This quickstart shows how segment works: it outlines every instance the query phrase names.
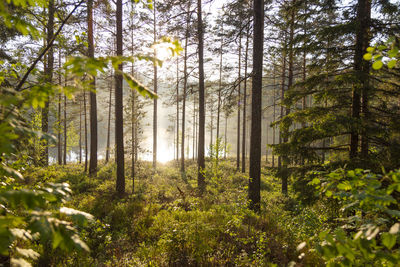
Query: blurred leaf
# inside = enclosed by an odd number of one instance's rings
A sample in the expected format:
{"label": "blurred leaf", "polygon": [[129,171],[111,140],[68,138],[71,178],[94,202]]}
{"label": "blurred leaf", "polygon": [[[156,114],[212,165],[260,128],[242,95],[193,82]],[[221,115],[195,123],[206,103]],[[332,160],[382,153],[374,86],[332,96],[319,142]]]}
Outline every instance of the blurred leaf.
{"label": "blurred leaf", "polygon": [[152,99],[157,98],[158,98],[158,95],[151,90],[146,87],[140,83],[134,78],[129,74],[125,73],[123,73],[123,76],[126,81],[131,88],[132,89],[136,90],[143,96],[147,96]]}

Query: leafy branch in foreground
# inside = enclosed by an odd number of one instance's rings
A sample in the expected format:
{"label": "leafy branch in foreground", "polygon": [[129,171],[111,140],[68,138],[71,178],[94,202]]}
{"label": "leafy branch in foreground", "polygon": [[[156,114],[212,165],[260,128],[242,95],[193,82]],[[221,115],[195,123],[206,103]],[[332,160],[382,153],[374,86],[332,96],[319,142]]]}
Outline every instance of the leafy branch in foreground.
{"label": "leafy branch in foreground", "polygon": [[[400,216],[399,194],[400,190],[400,170],[392,171],[383,175],[376,174],[360,169],[347,171],[340,169],[328,174],[320,174],[319,178],[315,178],[309,183],[318,189],[320,195],[332,201],[337,201],[341,207],[342,216],[336,220],[341,226],[332,231],[325,231],[298,246],[298,251],[304,251],[302,256],[308,253],[318,252],[328,266],[396,266],[400,260],[400,226],[399,222]],[[314,247],[314,249],[305,250],[310,247]]]}
{"label": "leafy branch in foreground", "polygon": [[391,37],[383,44],[378,45],[374,47],[367,47],[367,53],[363,55],[364,60],[371,61],[375,61],[372,65],[373,69],[378,70],[382,68],[386,61],[389,69],[395,68],[400,60],[400,42],[398,37]]}
{"label": "leafy branch in foreground", "polygon": [[60,184],[50,184],[46,187],[42,187],[32,190],[17,188],[13,190],[11,185],[3,185],[0,190],[0,202],[1,206],[0,225],[0,254],[10,257],[11,264],[25,264],[22,266],[31,266],[25,259],[36,260],[41,256],[38,252],[30,248],[33,244],[38,243],[42,245],[43,249],[47,249],[48,244],[51,244],[51,249],[60,249],[67,252],[78,251],[89,251],[89,247],[80,238],[77,230],[73,225],[85,226],[92,217],[90,214],[62,206],[70,195],[71,191],[68,184],[64,183]]}

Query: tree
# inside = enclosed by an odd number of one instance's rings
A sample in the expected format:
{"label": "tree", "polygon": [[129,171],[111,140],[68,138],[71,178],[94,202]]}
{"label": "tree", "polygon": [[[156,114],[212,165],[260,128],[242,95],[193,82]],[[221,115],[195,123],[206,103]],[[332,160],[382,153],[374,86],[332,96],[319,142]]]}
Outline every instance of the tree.
{"label": "tree", "polygon": [[[90,86],[90,151],[89,174],[92,175],[96,175],[97,169],[97,148],[98,144],[97,121],[97,110],[96,87],[96,79],[97,78],[93,77]],[[87,16],[88,38],[88,56],[94,60],[94,51],[93,28],[93,0],[88,0],[87,5]]]}
{"label": "tree", "polygon": [[[123,121],[123,77],[120,72],[116,72],[115,75],[115,132],[116,154],[117,173],[116,186],[116,190],[119,197],[122,197],[125,193],[125,185],[124,162],[124,144]],[[123,56],[123,32],[122,23],[123,9],[122,0],[117,0],[116,3],[116,56]],[[122,72],[123,67],[121,62],[118,66],[118,70]]]}
{"label": "tree", "polygon": [[254,0],[253,4],[254,18],[253,51],[253,68],[252,91],[252,103],[250,151],[250,162],[249,171],[250,169],[249,178],[249,192],[250,208],[256,211],[260,211],[260,195],[261,153],[261,122],[262,118],[261,113],[262,103],[262,76],[263,54],[264,21],[264,0]]}
{"label": "tree", "polygon": [[[153,168],[156,169],[157,159],[157,98],[154,99],[153,112]],[[157,40],[156,23],[156,8],[155,4],[156,4],[155,0],[153,2],[153,38],[154,44]],[[153,79],[154,87],[154,92],[157,93],[157,63],[155,60],[153,64],[154,70],[154,81]],[[157,57],[157,52],[155,49],[155,57]]]}
{"label": "tree", "polygon": [[[48,46],[51,42],[53,38],[54,34],[54,29],[55,7],[54,0],[49,0],[48,5],[48,21],[46,27],[47,34],[46,39],[46,45]],[[45,81],[51,85],[53,79],[54,59],[54,51],[51,45],[47,54],[47,58],[44,71],[45,77]],[[49,129],[49,103],[50,99],[48,96],[43,109],[42,107],[42,133],[48,133]],[[43,140],[44,149],[41,157],[41,161],[42,165],[47,166],[49,162],[49,157],[48,142],[47,140]]]}
{"label": "tree", "polygon": [[199,122],[198,145],[198,187],[201,194],[205,189],[205,179],[204,175],[205,161],[205,97],[204,74],[204,46],[203,33],[202,8],[202,0],[197,0],[197,20],[198,42],[198,48],[199,70]]}

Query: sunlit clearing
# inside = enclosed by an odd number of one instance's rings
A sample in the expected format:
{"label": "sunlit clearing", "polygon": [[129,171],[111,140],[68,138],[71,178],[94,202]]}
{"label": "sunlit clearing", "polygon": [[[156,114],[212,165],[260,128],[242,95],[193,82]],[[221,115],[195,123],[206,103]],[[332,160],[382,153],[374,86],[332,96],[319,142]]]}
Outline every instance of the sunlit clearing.
{"label": "sunlit clearing", "polygon": [[174,159],[174,148],[163,139],[161,139],[159,144],[158,146],[157,161],[163,163],[165,163]]}

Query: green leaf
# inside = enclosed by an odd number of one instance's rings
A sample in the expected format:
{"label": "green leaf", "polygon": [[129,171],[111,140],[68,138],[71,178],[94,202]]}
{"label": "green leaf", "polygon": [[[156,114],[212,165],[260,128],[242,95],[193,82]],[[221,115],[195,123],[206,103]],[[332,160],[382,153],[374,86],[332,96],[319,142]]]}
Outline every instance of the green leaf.
{"label": "green leaf", "polygon": [[126,81],[131,88],[132,89],[137,90],[141,95],[145,97],[147,96],[151,98],[151,99],[158,98],[158,95],[154,92],[143,85],[130,75],[126,73],[123,73],[123,76]]}
{"label": "green leaf", "polygon": [[392,69],[392,68],[396,66],[397,61],[398,60],[394,59],[388,62],[388,68]]}
{"label": "green leaf", "polygon": [[396,235],[393,235],[389,233],[383,233],[382,236],[382,242],[384,246],[390,250],[396,243]]}
{"label": "green leaf", "polygon": [[308,184],[313,185],[321,184],[320,183],[320,179],[319,178],[315,178]]}
{"label": "green leaf", "polygon": [[350,181],[345,181],[339,184],[338,185],[337,187],[338,189],[347,191],[352,189],[352,187],[350,183],[348,182]]}
{"label": "green leaf", "polygon": [[377,70],[381,69],[383,65],[382,61],[377,61],[373,63],[373,66],[372,64],[373,69]]}
{"label": "green leaf", "polygon": [[378,49],[378,50],[382,51],[386,49],[388,47],[384,45],[381,45],[377,47]]}
{"label": "green leaf", "polygon": [[366,55],[365,53],[363,57],[364,59],[365,60],[370,61],[372,58],[372,54],[370,53],[366,53]]}
{"label": "green leaf", "polygon": [[369,53],[373,53],[375,50],[375,48],[373,47],[369,47],[365,50]]}
{"label": "green leaf", "polygon": [[72,217],[78,224],[82,225],[86,225],[87,221],[92,220],[93,220],[94,217],[91,214],[81,211],[70,208],[65,207],[61,207],[60,210],[60,212]]}
{"label": "green leaf", "polygon": [[390,215],[394,217],[400,218],[400,211],[398,210],[393,210],[389,209],[385,211]]}
{"label": "green leaf", "polygon": [[392,58],[396,57],[399,51],[400,50],[396,47],[393,47],[392,49],[388,51],[388,55],[391,59]]}

